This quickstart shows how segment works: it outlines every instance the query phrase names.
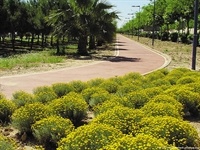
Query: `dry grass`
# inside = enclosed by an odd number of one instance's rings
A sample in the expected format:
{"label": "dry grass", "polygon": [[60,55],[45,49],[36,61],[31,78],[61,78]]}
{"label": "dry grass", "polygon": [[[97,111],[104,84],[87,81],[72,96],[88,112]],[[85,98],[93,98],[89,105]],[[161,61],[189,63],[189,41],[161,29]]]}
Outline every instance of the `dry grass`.
{"label": "dry grass", "polygon": [[[192,44],[187,45],[187,44],[178,43],[167,41],[161,41],[156,39],[154,43],[154,48],[152,45],[152,39],[148,38],[140,37],[139,42],[145,45],[161,52],[170,56],[172,60],[168,67],[166,68],[171,69],[179,67],[191,68],[192,60],[192,51],[193,47]],[[200,47],[197,48],[196,61],[196,70],[200,70]],[[133,39],[136,41],[139,39],[136,37],[128,37]]]}

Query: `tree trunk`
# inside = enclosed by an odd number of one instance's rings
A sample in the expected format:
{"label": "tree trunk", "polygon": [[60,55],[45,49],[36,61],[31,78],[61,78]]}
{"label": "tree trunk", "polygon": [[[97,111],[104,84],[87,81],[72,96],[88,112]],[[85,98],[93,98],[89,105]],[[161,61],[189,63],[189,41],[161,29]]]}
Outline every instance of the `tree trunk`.
{"label": "tree trunk", "polygon": [[32,33],[31,44],[30,50],[34,49],[33,48],[34,38],[34,33]]}
{"label": "tree trunk", "polygon": [[79,37],[78,46],[78,54],[85,56],[88,56],[87,45],[87,36],[81,36]]}
{"label": "tree trunk", "polygon": [[15,32],[12,32],[12,39],[11,37],[12,44],[12,48],[14,52],[15,50]]}
{"label": "tree trunk", "polygon": [[96,48],[95,41],[95,37],[94,36],[90,36],[89,43],[89,49],[95,49]]}
{"label": "tree trunk", "polygon": [[59,54],[60,53],[59,42],[59,37],[56,42],[56,43],[57,52],[55,53]]}
{"label": "tree trunk", "polygon": [[42,33],[42,49],[44,46],[44,33]]}
{"label": "tree trunk", "polygon": [[37,45],[39,45],[40,34],[38,34],[37,39]]}
{"label": "tree trunk", "polygon": [[189,29],[189,19],[187,19],[186,23],[187,21],[187,35],[189,35],[190,34]]}
{"label": "tree trunk", "polygon": [[51,35],[51,46],[53,46],[53,35]]}

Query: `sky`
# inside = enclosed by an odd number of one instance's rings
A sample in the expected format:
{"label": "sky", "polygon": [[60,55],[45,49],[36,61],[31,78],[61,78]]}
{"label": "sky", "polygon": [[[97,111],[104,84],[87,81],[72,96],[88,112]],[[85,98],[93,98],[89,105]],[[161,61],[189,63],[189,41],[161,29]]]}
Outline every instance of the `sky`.
{"label": "sky", "polygon": [[117,12],[121,12],[117,15],[119,16],[121,20],[118,20],[118,24],[117,24],[119,28],[124,24],[133,17],[133,14],[139,11],[139,7],[131,7],[134,6],[140,6],[140,8],[141,10],[143,6],[147,5],[152,1],[150,0],[108,0],[106,1],[115,6],[114,10],[119,11]]}

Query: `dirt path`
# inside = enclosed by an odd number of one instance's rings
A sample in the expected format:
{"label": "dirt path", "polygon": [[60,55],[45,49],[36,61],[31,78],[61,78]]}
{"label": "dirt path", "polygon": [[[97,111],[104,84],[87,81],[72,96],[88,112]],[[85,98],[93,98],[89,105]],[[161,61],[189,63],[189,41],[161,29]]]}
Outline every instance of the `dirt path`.
{"label": "dirt path", "polygon": [[95,78],[99,77],[106,78],[123,75],[130,72],[138,72],[144,74],[163,67],[167,65],[169,61],[163,54],[160,54],[148,48],[121,35],[117,35],[116,52],[115,50],[116,57],[112,59],[104,61],[100,61],[94,62],[90,64],[77,67],[72,67],[56,70],[27,74],[10,76],[6,76],[0,77],[0,92],[6,95],[7,98],[11,98],[13,93],[16,91],[23,90],[27,92],[31,92],[36,87],[46,85],[50,85],[54,83],[63,82],[69,82],[73,80],[79,80],[86,81]]}

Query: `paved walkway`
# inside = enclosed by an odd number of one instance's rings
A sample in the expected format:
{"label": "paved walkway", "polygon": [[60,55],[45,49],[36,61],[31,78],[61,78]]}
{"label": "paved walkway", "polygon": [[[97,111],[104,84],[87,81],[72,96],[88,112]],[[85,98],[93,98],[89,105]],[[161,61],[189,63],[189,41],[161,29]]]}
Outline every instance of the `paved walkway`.
{"label": "paved walkway", "polygon": [[0,77],[0,92],[6,95],[7,98],[11,98],[13,93],[16,91],[23,90],[27,92],[31,92],[36,87],[46,85],[50,85],[54,83],[63,82],[68,82],[74,80],[78,80],[87,81],[87,80],[99,77],[106,78],[123,75],[130,72],[138,72],[142,74],[148,73],[157,69],[159,69],[167,65],[168,61],[164,55],[158,53],[148,48],[121,35],[117,35],[117,39],[116,50],[115,55],[116,53],[117,57],[111,60],[101,61],[84,66],[67,68],[56,70],[50,71],[31,74],[18,75],[12,76],[8,76]]}

